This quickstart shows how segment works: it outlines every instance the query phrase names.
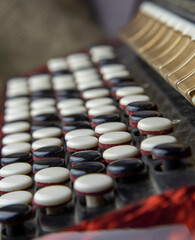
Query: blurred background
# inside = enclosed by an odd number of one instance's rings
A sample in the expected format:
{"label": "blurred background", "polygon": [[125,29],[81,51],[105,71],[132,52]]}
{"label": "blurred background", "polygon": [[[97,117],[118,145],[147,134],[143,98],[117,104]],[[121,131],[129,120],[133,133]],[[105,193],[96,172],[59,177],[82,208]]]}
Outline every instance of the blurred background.
{"label": "blurred background", "polygon": [[69,52],[85,48],[95,43],[100,42],[107,38],[117,38],[118,29],[128,21],[132,15],[140,1],[128,0],[27,0],[2,0],[0,3],[0,20],[1,24],[0,41],[0,81],[5,80],[10,77],[19,75],[26,71],[39,66],[46,62],[47,59],[58,56],[61,56]]}

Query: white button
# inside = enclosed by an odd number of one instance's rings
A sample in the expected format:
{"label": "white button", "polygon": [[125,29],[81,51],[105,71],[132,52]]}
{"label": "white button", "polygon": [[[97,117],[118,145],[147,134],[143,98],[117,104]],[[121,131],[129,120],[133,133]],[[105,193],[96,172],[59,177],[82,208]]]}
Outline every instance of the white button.
{"label": "white button", "polygon": [[139,153],[137,148],[135,146],[127,145],[120,145],[122,146],[117,146],[106,149],[103,153],[103,158],[106,160],[111,161],[115,161],[121,159],[135,157]]}
{"label": "white button", "polygon": [[11,114],[15,114],[19,112],[22,113],[20,112],[24,112],[29,111],[30,108],[29,105],[20,105],[22,106],[14,107],[9,107],[5,108],[4,114],[11,115]]}
{"label": "white button", "polygon": [[77,85],[77,89],[80,91],[84,91],[83,90],[95,87],[102,87],[103,86],[103,82],[100,80],[96,80],[91,82],[86,83],[82,83]]}
{"label": "white button", "polygon": [[39,83],[43,83],[51,81],[50,80],[50,75],[48,74],[36,74],[38,75],[34,75],[28,78],[29,85],[30,84]]}
{"label": "white button", "polygon": [[78,69],[86,68],[87,67],[91,67],[92,65],[93,64],[89,61],[80,61],[82,62],[77,62],[76,64],[76,62],[73,64],[69,65],[69,66],[71,70],[72,71],[76,71]]}
{"label": "white button", "polygon": [[72,131],[71,131],[66,134],[65,136],[65,140],[67,141],[71,139],[76,137],[89,136],[95,136],[95,134],[94,130],[90,129],[77,129]]}
{"label": "white button", "polygon": [[14,143],[4,146],[1,151],[2,155],[6,156],[7,155],[20,152],[30,152],[31,150],[31,145],[29,143],[21,142],[19,143]]}
{"label": "white button", "polygon": [[32,168],[30,164],[28,163],[23,163],[17,162],[19,163],[13,163],[5,166],[0,169],[0,176],[2,177],[6,177],[19,174],[29,174],[32,170]]}
{"label": "white button", "polygon": [[42,85],[40,82],[39,84],[35,85],[29,87],[31,92],[40,91],[47,90],[51,90],[52,88],[51,84],[46,84]]}
{"label": "white button", "polygon": [[32,135],[33,138],[35,139],[39,139],[53,137],[60,137],[62,133],[61,129],[57,127],[44,127],[46,128],[42,128],[34,131]]}
{"label": "white button", "polygon": [[113,181],[111,177],[105,174],[97,173],[92,173],[94,174],[90,174],[84,175],[76,179],[74,183],[74,190],[87,195],[87,193],[100,193],[110,189],[113,187]]}
{"label": "white button", "polygon": [[6,177],[1,180],[0,183],[0,191],[5,192],[9,192],[13,191],[26,189],[30,187],[33,183],[32,178],[26,175],[14,175],[12,176]]}
{"label": "white button", "polygon": [[6,145],[14,143],[23,142],[30,142],[31,140],[31,135],[28,133],[14,133],[16,134],[11,134],[4,137],[3,136],[2,143],[4,145]]}
{"label": "white button", "polygon": [[9,97],[15,97],[24,95],[28,95],[29,92],[28,89],[24,88],[20,89],[14,89],[6,91],[6,96]]}
{"label": "white button", "polygon": [[130,103],[138,101],[147,101],[151,99],[146,95],[130,95],[132,96],[128,96],[121,98],[119,104],[120,102],[120,105],[124,106],[124,107]]}
{"label": "white button", "polygon": [[33,150],[37,150],[39,148],[50,146],[60,146],[62,145],[62,141],[58,138],[46,138],[38,140],[37,140],[32,143],[32,148]]}
{"label": "white button", "polygon": [[72,74],[62,74],[54,76],[53,76],[52,80],[53,84],[59,84],[57,83],[62,84],[62,83],[65,84],[68,82],[73,82],[74,80]]}
{"label": "white button", "polygon": [[133,95],[143,94],[144,93],[144,89],[141,87],[133,86],[129,86],[131,87],[125,87],[119,88],[116,92],[116,96],[119,97],[123,97]]}
{"label": "white button", "polygon": [[148,154],[151,153],[152,149],[156,146],[160,144],[170,143],[174,143],[178,141],[177,140],[174,136],[166,135],[162,135],[158,136],[154,136],[146,139],[141,142],[141,149],[143,153],[145,152],[147,153],[148,151]]}
{"label": "white button", "polygon": [[112,51],[111,52],[115,49],[111,46],[107,45],[96,45],[98,46],[94,46],[90,48],[90,54],[96,54],[98,51],[98,53],[101,52],[106,52],[110,51],[108,52]]}
{"label": "white button", "polygon": [[95,132],[95,133],[100,134],[102,134],[115,131],[126,131],[127,129],[126,125],[124,123],[120,122],[109,122],[101,124],[97,126],[96,125]]}
{"label": "white button", "polygon": [[20,83],[26,83],[27,79],[24,77],[14,77],[10,79],[7,81],[8,86],[9,84]]}
{"label": "white button", "polygon": [[90,69],[85,69],[79,70],[75,72],[74,71],[74,76],[76,79],[82,77],[86,77],[90,75],[90,76],[94,74],[97,74],[97,69],[95,68],[88,68]]}
{"label": "white button", "polygon": [[25,111],[20,111],[13,113],[9,113],[5,115],[4,114],[4,119],[6,122],[17,121],[24,120],[28,120],[30,118],[30,114],[28,110],[23,110]]}
{"label": "white button", "polygon": [[87,90],[82,93],[83,98],[86,99],[100,98],[109,96],[110,95],[110,91],[109,90],[105,88],[100,88],[102,89],[95,89]]}
{"label": "white button", "polygon": [[56,104],[56,100],[52,98],[42,98],[44,99],[39,99],[32,101],[30,106],[32,107],[30,108],[37,109],[48,107],[53,106]]}
{"label": "white button", "polygon": [[66,58],[62,57],[60,58],[54,58],[47,61],[47,66],[50,72],[53,72],[62,70],[66,70],[68,68],[66,60]]}
{"label": "white button", "polygon": [[72,196],[72,191],[68,187],[59,185],[54,185],[56,186],[48,186],[38,190],[34,195],[34,200],[35,204],[37,204],[41,206],[45,206],[47,207],[60,205],[65,203],[71,200]]}
{"label": "white button", "polygon": [[99,141],[99,143],[104,144],[117,144],[124,143],[130,141],[131,141],[132,137],[130,133],[121,131],[115,131],[117,132],[112,132],[106,133],[100,136]]}
{"label": "white button", "polygon": [[115,113],[117,112],[117,108],[113,105],[102,105],[104,106],[100,106],[95,108],[90,108],[88,112],[88,115],[91,116],[95,116],[107,114]]}
{"label": "white button", "polygon": [[154,131],[156,132],[161,131],[172,129],[172,124],[171,120],[167,119],[168,118],[154,117],[149,117],[151,118],[146,118],[139,121],[138,124],[137,128],[141,131],[147,132]]}
{"label": "white button", "polygon": [[32,118],[33,117],[44,114],[53,114],[57,113],[57,111],[56,107],[51,107],[53,106],[49,107],[45,107],[44,109],[40,108],[41,109],[35,109],[31,110],[30,115],[31,113]]}
{"label": "white button", "polygon": [[76,89],[76,86],[74,82],[67,82],[66,84],[62,83],[55,84],[54,86],[54,90],[58,91],[63,90],[72,90]]}
{"label": "white button", "polygon": [[0,199],[0,207],[2,207],[14,204],[31,204],[33,196],[31,192],[27,191],[12,191],[14,192],[7,193],[1,196]]}
{"label": "white button", "polygon": [[88,111],[87,110],[84,106],[73,106],[75,107],[65,108],[64,108],[60,110],[60,114],[63,116],[67,116],[77,114],[84,114]]}
{"label": "white button", "polygon": [[59,167],[49,167],[51,168],[46,168],[39,171],[35,174],[34,178],[36,182],[41,183],[49,184],[52,183],[62,183],[68,180],[69,178],[69,170],[67,168]]}
{"label": "white button", "polygon": [[62,100],[58,102],[57,107],[58,109],[69,108],[77,106],[81,106],[85,103],[84,102],[82,99],[76,98],[71,98],[73,99],[68,99]]}
{"label": "white button", "polygon": [[92,61],[96,63],[103,59],[115,59],[116,57],[115,53],[111,52],[106,52],[102,53],[99,53],[92,56]]}
{"label": "white button", "polygon": [[121,71],[108,73],[103,76],[105,80],[109,80],[113,78],[120,77],[130,77],[130,72],[126,70]]}
{"label": "white button", "polygon": [[19,98],[9,99],[5,101],[5,106],[8,107],[18,107],[22,105],[25,105],[29,104],[30,100],[28,97],[23,97]]}
{"label": "white button", "polygon": [[93,108],[94,108],[105,105],[112,105],[114,102],[112,98],[106,97],[104,98],[99,98],[86,101],[85,105],[88,109]]}
{"label": "white button", "polygon": [[24,132],[29,130],[30,128],[30,124],[28,122],[20,121],[20,122],[5,124],[2,129],[2,132],[5,134],[10,134],[20,132]]}
{"label": "white button", "polygon": [[100,68],[100,72],[103,74],[105,74],[114,72],[118,71],[116,72],[123,70],[125,70],[125,66],[121,64],[110,64],[108,65],[103,66]]}
{"label": "white button", "polygon": [[73,149],[90,149],[96,147],[97,147],[98,143],[98,139],[96,137],[92,136],[84,136],[82,137],[76,137],[71,139],[67,141],[67,147]]}
{"label": "white button", "polygon": [[74,54],[69,54],[66,59],[67,59],[67,61],[75,60],[76,58],[76,60],[78,59],[82,60],[85,59],[89,59],[89,56],[85,53],[72,53]]}
{"label": "white button", "polygon": [[81,84],[88,83],[94,81],[101,80],[100,76],[98,74],[92,73],[94,74],[85,75],[87,76],[82,76],[75,78],[75,82],[78,84],[80,84],[83,83]]}

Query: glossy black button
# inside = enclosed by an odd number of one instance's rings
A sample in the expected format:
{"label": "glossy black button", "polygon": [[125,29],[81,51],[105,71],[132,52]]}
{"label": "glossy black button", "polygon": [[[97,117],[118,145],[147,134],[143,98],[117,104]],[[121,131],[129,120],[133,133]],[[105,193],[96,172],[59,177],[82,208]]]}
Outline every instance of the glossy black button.
{"label": "glossy black button", "polygon": [[119,61],[115,58],[111,59],[102,59],[98,61],[99,68],[100,67],[107,65],[119,63]]}
{"label": "glossy black button", "polygon": [[127,105],[126,108],[126,113],[127,115],[131,115],[135,112],[142,111],[151,110],[155,110],[156,112],[157,108],[156,104],[155,104],[150,101],[139,101],[137,102],[133,102]]}
{"label": "glossy black button", "polygon": [[89,122],[85,121],[81,122],[81,121],[77,122],[74,122],[67,124],[62,127],[63,133],[63,134],[67,134],[66,133],[73,130],[86,128],[90,129],[91,127]]}
{"label": "glossy black button", "polygon": [[125,77],[116,77],[111,79],[110,79],[107,81],[106,81],[109,86],[113,86],[123,83],[124,84],[125,83],[129,83],[134,81],[133,78]]}
{"label": "glossy black button", "polygon": [[128,158],[126,159],[118,160],[111,163],[107,166],[107,174],[114,178],[120,178],[133,176],[140,172],[144,170],[145,166],[143,161],[139,159],[135,158]]}
{"label": "glossy black button", "polygon": [[84,151],[76,152],[71,155],[70,154],[69,160],[72,164],[73,165],[80,163],[87,162],[99,162],[103,161],[102,155],[97,151],[89,150],[88,151]]}
{"label": "glossy black button", "polygon": [[0,221],[1,223],[6,225],[7,224],[13,224],[18,222],[22,222],[31,216],[32,212],[32,208],[28,205],[24,204],[13,204],[15,205],[10,205],[0,208]]}
{"label": "glossy black button", "polygon": [[62,70],[60,70],[53,72],[52,73],[53,76],[55,76],[67,74],[69,75],[70,73],[70,71],[66,69]]}
{"label": "glossy black button", "polygon": [[38,149],[33,152],[33,160],[36,161],[37,161],[43,158],[55,157],[64,158],[65,153],[64,152],[64,148],[61,146],[49,146],[45,147],[42,147]]}
{"label": "glossy black button", "polygon": [[120,122],[120,115],[116,113],[112,113],[114,114],[109,114],[101,115],[94,117],[91,121],[91,125],[94,129],[97,125],[104,123],[109,122]]}
{"label": "glossy black button", "polygon": [[47,122],[47,121],[49,122],[54,121],[58,121],[59,119],[57,114],[42,114],[32,117],[33,124],[36,123]]}
{"label": "glossy black button", "polygon": [[65,97],[69,98],[78,97],[78,92],[75,90],[57,90],[59,91],[55,91],[55,93],[58,99],[60,97]]}
{"label": "glossy black button", "polygon": [[54,93],[52,92],[50,93],[43,93],[42,95],[40,94],[41,95],[37,94],[39,95],[34,94],[36,95],[31,95],[31,101],[32,101],[45,98],[54,98]]}
{"label": "glossy black button", "polygon": [[70,171],[70,178],[72,181],[76,180],[76,178],[80,177],[80,176],[92,173],[103,173],[105,169],[105,165],[101,163],[97,162],[87,162],[78,164],[77,165],[72,167]]}
{"label": "glossy black button", "polygon": [[2,165],[6,165],[14,163],[21,162],[31,163],[32,161],[32,157],[31,153],[21,152],[19,153],[10,154],[2,158],[1,159],[1,163]]}
{"label": "glossy black button", "polygon": [[154,111],[140,111],[133,113],[129,118],[129,125],[133,127],[137,127],[137,123],[141,120],[145,118],[154,117],[162,117],[162,114],[160,112]]}
{"label": "glossy black button", "polygon": [[39,91],[35,91],[31,92],[31,96],[34,97],[42,98],[49,97],[53,96],[53,90],[37,90]]}
{"label": "glossy black button", "polygon": [[89,120],[87,114],[75,114],[73,115],[65,116],[61,118],[61,121],[63,125],[64,125],[74,122],[88,121]]}
{"label": "glossy black button", "polygon": [[59,122],[57,121],[55,122],[43,122],[35,124],[32,124],[31,126],[31,130],[32,132],[42,128],[49,127],[56,127],[60,128],[61,127]]}
{"label": "glossy black button", "polygon": [[39,171],[40,170],[51,167],[63,167],[65,166],[65,162],[64,159],[60,158],[46,158],[39,160],[34,163],[33,166],[33,172],[35,173]]}

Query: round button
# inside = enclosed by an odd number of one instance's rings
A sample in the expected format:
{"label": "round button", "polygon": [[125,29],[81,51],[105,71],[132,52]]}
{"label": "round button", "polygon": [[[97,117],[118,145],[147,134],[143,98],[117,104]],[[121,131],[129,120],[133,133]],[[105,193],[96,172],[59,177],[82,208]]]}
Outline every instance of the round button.
{"label": "round button", "polygon": [[2,127],[2,130],[3,134],[11,134],[16,133],[29,131],[30,129],[30,124],[27,122],[23,121],[19,121],[19,122],[10,123],[6,124]]}
{"label": "round button", "polygon": [[65,57],[60,57],[62,58],[54,58],[47,61],[47,66],[50,72],[54,72],[66,69],[68,68],[67,64],[66,59]]}
{"label": "round button", "polygon": [[10,176],[3,178],[0,182],[0,191],[1,193],[14,191],[19,190],[23,190],[28,188],[32,186],[33,182],[31,178],[32,177],[30,177],[26,175],[12,175],[14,176]]}
{"label": "round button", "polygon": [[12,163],[14,164],[10,164],[5,166],[0,169],[0,177],[2,178],[14,175],[22,174],[26,175],[24,174],[29,174],[32,170],[32,168],[30,164],[28,163]]}
{"label": "round button", "polygon": [[2,207],[15,204],[31,204],[33,196],[31,192],[27,191],[12,191],[14,192],[7,193],[1,196],[0,199],[0,207]]}
{"label": "round button", "polygon": [[91,129],[90,123],[86,121],[77,121],[79,122],[75,122],[69,123],[67,124],[62,127],[63,133],[64,135],[71,131],[79,129]]}
{"label": "round button", "polygon": [[46,168],[39,171],[35,174],[34,178],[37,186],[42,186],[54,184],[60,184],[66,182],[68,179],[69,181],[69,170],[67,168],[59,167],[49,167],[51,168]]}
{"label": "round button", "polygon": [[53,186],[48,186],[38,190],[34,195],[34,204],[39,207],[49,207],[61,205],[66,203],[72,199],[72,191],[68,187],[59,185],[60,186],[57,185]]}
{"label": "round button", "polygon": [[109,65],[103,66],[100,68],[100,72],[103,74],[112,73],[113,72],[117,72],[121,70],[124,70],[125,68],[125,66],[121,64],[111,64]]}
{"label": "round button", "polygon": [[109,123],[104,123],[97,126],[96,125],[95,132],[97,137],[98,135],[98,137],[102,135],[103,134],[110,132],[121,131],[127,131],[127,128],[125,124],[121,122],[107,122]]}
{"label": "round button", "polygon": [[141,142],[141,146],[140,146],[142,154],[146,155],[150,155],[153,153],[151,153],[153,148],[158,145],[168,143],[173,143],[177,142],[177,140],[174,136],[166,135],[161,135],[159,136],[154,136],[146,139]]}
{"label": "round button", "polygon": [[69,158],[69,162],[70,162],[73,164],[71,165],[75,165],[79,163],[88,162],[101,162],[103,161],[102,156],[98,151],[91,150],[87,150],[85,151],[76,152],[72,154],[71,154]]}
{"label": "round button", "polygon": [[82,99],[76,98],[73,98],[69,99],[65,99],[58,102],[57,107],[57,108],[61,110],[61,109],[65,108],[69,108],[77,106],[82,106],[84,103]]}
{"label": "round button", "polygon": [[121,77],[119,78],[124,77],[130,77],[130,72],[126,70],[119,70],[121,71],[112,72],[104,74],[103,78],[104,76],[104,80],[107,84],[108,83],[110,79],[116,78]]}
{"label": "round button", "polygon": [[82,97],[87,100],[88,99],[100,98],[104,97],[108,97],[110,94],[109,90],[105,88],[101,88],[97,89],[86,90],[82,93]]}
{"label": "round button", "polygon": [[173,128],[171,120],[167,119],[168,118],[156,117],[149,117],[151,118],[147,118],[140,120],[137,126],[141,134],[145,134],[156,135],[168,134],[168,133],[172,132]]}
{"label": "round button", "polygon": [[142,101],[148,101],[150,100],[148,96],[146,95],[129,95],[131,96],[122,97],[120,100],[119,104],[121,109],[124,110],[125,110],[126,106],[131,103],[133,102]]}
{"label": "round button", "polygon": [[120,122],[120,115],[117,113],[112,113],[114,114],[109,114],[101,115],[94,117],[91,121],[91,125],[94,129],[97,125],[104,123],[109,122]]}
{"label": "round button", "polygon": [[15,153],[24,152],[30,152],[31,150],[31,145],[29,143],[21,142],[19,143],[14,143],[4,146],[1,151],[2,155],[4,156]]}
{"label": "round button", "polygon": [[32,147],[33,151],[38,149],[39,148],[50,146],[60,146],[62,145],[62,141],[58,138],[46,138],[38,140],[37,140],[32,143]]}
{"label": "round button", "polygon": [[44,99],[39,99],[32,101],[30,105],[32,107],[30,108],[36,109],[40,109],[41,107],[41,109],[46,107],[53,106],[57,103],[56,102],[54,98],[42,98]]}
{"label": "round button", "polygon": [[109,148],[117,145],[126,144],[130,143],[132,139],[132,137],[130,133],[121,131],[116,131],[118,132],[112,132],[106,133],[100,136],[99,141],[99,146],[103,149]]}
{"label": "round button", "polygon": [[106,97],[104,98],[99,98],[86,101],[86,104],[85,105],[88,109],[93,108],[94,108],[106,105],[112,105],[114,102],[112,98]]}
{"label": "round button", "polygon": [[12,113],[8,113],[4,115],[4,118],[5,122],[19,121],[24,120],[28,120],[30,117],[29,111],[27,110],[23,110],[23,111]]}
{"label": "round button", "polygon": [[65,116],[61,118],[61,121],[63,125],[64,125],[74,122],[88,121],[89,120],[87,114],[72,114],[74,115]]}
{"label": "round button", "polygon": [[117,99],[119,99],[126,96],[135,95],[142,94],[144,93],[144,89],[142,87],[136,86],[129,86],[120,88],[116,91],[116,95]]}
{"label": "round button", "polygon": [[63,116],[67,116],[75,114],[84,114],[88,111],[87,110],[84,106],[73,106],[75,107],[64,108],[60,110],[60,114]]}
{"label": "round button", "polygon": [[150,101],[136,101],[138,102],[133,102],[127,105],[126,108],[126,114],[129,116],[136,112],[140,111],[157,110],[157,106],[153,103]]}
{"label": "round button", "polygon": [[11,107],[18,107],[24,105],[28,105],[30,101],[29,97],[17,97],[19,98],[9,99],[5,101],[5,106],[6,108]]}
{"label": "round button", "polygon": [[39,115],[48,114],[55,114],[57,111],[56,107],[50,106],[47,107],[38,109],[35,109],[31,110],[30,114],[31,114],[32,117],[35,117]]}
{"label": "round button", "polygon": [[96,116],[101,115],[108,114],[117,113],[117,108],[113,105],[105,105],[98,107],[89,109],[88,114],[89,118],[91,119]]}
{"label": "round button", "polygon": [[1,162],[2,166],[14,163],[20,162],[24,162],[31,163],[32,161],[32,157],[31,153],[21,152],[19,153],[10,154],[2,158],[1,157]]}
{"label": "round button", "polygon": [[95,136],[95,134],[94,130],[90,129],[76,129],[78,130],[74,130],[69,132],[65,135],[65,140],[67,141],[71,139],[76,137],[89,136]]}
{"label": "round button", "polygon": [[136,157],[139,156],[139,152],[138,150],[135,146],[127,145],[120,145],[122,146],[117,146],[106,149],[103,153],[103,157],[105,161],[109,163],[110,162],[115,161],[120,159]]}
{"label": "round button", "polygon": [[45,146],[47,147],[43,147],[36,149],[33,153],[33,160],[35,161],[39,160],[43,158],[47,158],[50,157],[48,158],[59,157],[57,158],[61,157],[64,158],[65,154],[64,152],[64,148],[61,146]]}
{"label": "round button", "polygon": [[84,150],[97,148],[98,144],[98,139],[96,137],[92,136],[86,136],[82,137],[76,137],[71,139],[67,141],[67,149],[69,152],[73,152],[82,151]]}
{"label": "round button", "polygon": [[94,80],[91,82],[77,84],[77,89],[80,91],[82,91],[97,87],[103,87],[103,82],[100,80]]}
{"label": "round button", "polygon": [[46,128],[39,129],[35,131],[32,133],[32,137],[35,139],[39,139],[53,137],[60,137],[62,134],[62,132],[60,128],[54,127],[44,127]]}
{"label": "round button", "polygon": [[45,158],[40,160],[39,160],[34,163],[33,166],[33,172],[35,173],[43,169],[53,167],[64,167],[65,163],[64,164],[64,159],[60,158]]}
{"label": "round button", "polygon": [[14,133],[16,134],[12,134],[5,136],[2,140],[2,144],[5,145],[16,143],[23,142],[30,142],[31,140],[31,135],[28,133]]}

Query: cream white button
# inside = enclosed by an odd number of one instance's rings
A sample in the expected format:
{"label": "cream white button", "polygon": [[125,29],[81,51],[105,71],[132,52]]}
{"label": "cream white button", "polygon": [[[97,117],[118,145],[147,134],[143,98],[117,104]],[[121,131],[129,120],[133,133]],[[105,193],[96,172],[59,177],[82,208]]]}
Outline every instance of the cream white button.
{"label": "cream white button", "polygon": [[19,174],[29,174],[32,170],[32,168],[30,164],[28,163],[19,162],[17,163],[10,164],[5,166],[0,169],[0,176],[2,177],[6,177]]}
{"label": "cream white button", "polygon": [[100,134],[109,133],[107,132],[122,131],[126,131],[127,129],[126,125],[124,123],[120,122],[108,122],[106,123],[101,124],[97,126],[96,125],[95,132],[95,133]]}
{"label": "cream white button", "polygon": [[15,97],[24,95],[28,95],[29,92],[27,88],[21,88],[23,89],[19,88],[14,88],[12,89],[8,89],[6,92],[6,96],[9,97]]}
{"label": "cream white button", "polygon": [[13,114],[17,114],[18,112],[22,113],[23,112],[29,111],[30,108],[29,105],[20,105],[22,106],[14,107],[9,107],[5,108],[4,114],[9,115]]}
{"label": "cream white button", "polygon": [[81,136],[83,137],[79,137],[71,138],[71,139],[67,141],[67,146],[68,148],[77,149],[90,149],[96,147],[98,144],[98,139],[96,137],[92,136]]}
{"label": "cream white button", "polygon": [[115,113],[117,112],[117,108],[113,105],[102,105],[104,106],[100,106],[95,108],[90,108],[88,112],[88,115],[91,116],[95,116],[107,114]]}
{"label": "cream white button", "polygon": [[1,180],[0,183],[0,191],[5,192],[9,192],[13,191],[26,189],[30,187],[33,183],[32,178],[26,175],[14,175],[12,176],[6,177]]}
{"label": "cream white button", "polygon": [[44,127],[46,128],[42,128],[34,131],[32,135],[33,138],[35,139],[39,139],[53,137],[60,137],[62,133],[61,129],[56,127]]}
{"label": "cream white button", "polygon": [[62,145],[62,141],[58,138],[46,138],[38,140],[37,140],[32,143],[32,148],[33,150],[37,150],[39,148],[50,146],[60,146]]}
{"label": "cream white button", "polygon": [[132,137],[130,133],[121,131],[118,131],[114,132],[109,132],[104,134],[100,136],[99,141],[99,143],[104,144],[115,144],[124,143],[130,141],[131,141]]}
{"label": "cream white button", "polygon": [[105,160],[114,161],[121,159],[133,157],[137,155],[138,155],[138,150],[135,146],[127,145],[120,145],[122,146],[117,146],[106,149],[103,153],[103,157]]}
{"label": "cream white button", "polygon": [[94,81],[85,83],[81,83],[77,85],[77,89],[80,91],[84,91],[83,90],[95,87],[102,87],[103,86],[103,82],[100,80],[96,80]]}
{"label": "cream white button", "polygon": [[119,88],[116,92],[116,96],[119,97],[123,97],[133,95],[143,94],[144,93],[144,89],[141,87],[133,86],[129,86],[131,87],[125,87]]}
{"label": "cream white button", "polygon": [[30,101],[31,100],[27,97],[23,97],[19,98],[9,99],[5,101],[5,106],[8,107],[18,107],[22,105],[28,105]]}
{"label": "cream white button", "polygon": [[46,84],[42,85],[36,84],[38,85],[34,85],[29,87],[31,92],[40,91],[47,90],[51,90],[52,88],[51,84]]}
{"label": "cream white button", "polygon": [[75,81],[73,79],[73,78],[72,74],[63,74],[59,75],[53,76],[52,81],[55,87],[56,86],[59,84],[59,85],[64,84]]}
{"label": "cream white button", "polygon": [[48,186],[38,190],[34,195],[34,200],[35,204],[37,204],[41,206],[44,206],[48,207],[60,205],[65,203],[71,200],[72,196],[72,191],[68,187],[59,185],[54,185],[56,186]]}
{"label": "cream white button", "polygon": [[24,77],[12,77],[14,78],[10,78],[7,82],[7,84],[13,84],[17,82],[20,83],[26,83],[27,79]]}
{"label": "cream white button", "polygon": [[87,67],[91,67],[92,65],[93,64],[89,61],[80,61],[82,62],[77,62],[70,64],[69,63],[69,67],[72,71],[76,71],[78,69],[86,68]]}
{"label": "cream white button", "polygon": [[85,69],[79,70],[75,72],[74,71],[74,76],[76,79],[82,77],[86,77],[90,75],[91,77],[93,74],[97,74],[97,69],[95,68],[88,68],[90,69]]}
{"label": "cream white button", "polygon": [[64,108],[60,110],[60,114],[63,116],[67,116],[77,114],[83,114],[87,112],[87,109],[83,106],[73,106],[75,107],[65,108]]}
{"label": "cream white button", "polygon": [[138,129],[142,131],[147,131],[145,132],[150,131],[148,132],[153,131],[161,131],[171,129],[173,127],[172,124],[171,120],[167,119],[168,118],[154,117],[149,117],[151,118],[146,118],[139,121],[137,127]]}
{"label": "cream white button", "polygon": [[51,81],[50,80],[50,75],[48,74],[36,74],[38,75],[34,75],[28,78],[28,80],[29,84],[38,83],[43,83]]}
{"label": "cream white button", "polygon": [[51,168],[46,168],[39,171],[35,174],[34,178],[36,182],[48,184],[53,183],[62,183],[68,180],[69,178],[69,170],[67,168],[59,167],[49,167]]}
{"label": "cream white button", "polygon": [[33,117],[44,114],[54,114],[58,111],[57,110],[55,107],[49,106],[51,107],[45,107],[44,109],[40,108],[41,109],[35,109],[31,110],[30,115],[31,113],[32,118]]}
{"label": "cream white button", "polygon": [[87,90],[82,93],[84,99],[90,99],[97,98],[106,97],[110,95],[110,94],[109,90],[105,88],[100,88],[102,89],[95,89]]}
{"label": "cream white button", "polygon": [[91,100],[86,101],[85,105],[88,109],[93,108],[94,108],[105,105],[112,105],[114,103],[113,99],[108,97],[104,97],[104,98],[91,99]]}
{"label": "cream white button", "polygon": [[105,80],[109,80],[116,77],[130,77],[130,72],[126,70],[122,70],[124,71],[113,72],[105,74],[104,73],[104,78]]}
{"label": "cream white button", "polygon": [[21,142],[19,143],[14,143],[4,146],[1,151],[2,155],[6,156],[7,155],[20,152],[30,152],[31,150],[31,145],[29,143]]}
{"label": "cream white button", "polygon": [[67,108],[71,108],[77,106],[81,106],[85,103],[84,102],[82,99],[76,98],[71,98],[73,99],[68,99],[62,100],[58,102],[57,107],[59,109]]}
{"label": "cream white button", "polygon": [[31,204],[33,196],[31,192],[27,191],[22,191],[23,190],[19,191],[15,191],[4,194],[0,197],[0,207],[2,207],[14,204]]}
{"label": "cream white button", "polygon": [[160,144],[169,143],[173,143],[177,142],[177,140],[174,136],[166,135],[162,135],[158,136],[154,136],[146,139],[141,142],[141,146],[140,146],[142,151],[151,152],[154,147]]}
{"label": "cream white button", "polygon": [[94,174],[90,174],[84,175],[76,179],[74,183],[74,190],[87,195],[87,193],[100,193],[110,189],[113,187],[113,181],[111,177],[105,174],[97,173],[92,173]]}
{"label": "cream white button", "polygon": [[9,123],[4,125],[2,129],[2,132],[5,134],[10,134],[15,133],[28,131],[30,128],[30,124],[28,122],[20,121],[21,122]]}
{"label": "cream white button", "polygon": [[67,69],[68,68],[66,60],[66,58],[62,57],[58,58],[54,58],[47,61],[47,66],[50,72],[53,72]]}
{"label": "cream white button", "polygon": [[118,71],[116,72],[123,70],[125,70],[125,66],[121,64],[110,64],[108,65],[103,66],[100,68],[100,72],[103,74],[105,74],[114,72]]}
{"label": "cream white button", "polygon": [[102,53],[106,52],[110,52],[111,51],[112,52],[114,50],[112,46],[106,45],[99,45],[91,47],[90,52],[90,54],[95,54],[100,52],[104,52]]}
{"label": "cream white button", "polygon": [[87,54],[83,53],[72,53],[74,54],[70,54],[66,57],[67,61],[71,61],[77,59],[75,60],[79,59],[81,60],[85,59],[89,59],[89,56]]}
{"label": "cream white button", "polygon": [[52,98],[42,98],[44,99],[39,99],[32,101],[30,107],[31,105],[31,108],[35,109],[46,108],[44,107],[54,106],[56,104],[56,100]]}
{"label": "cream white button", "polygon": [[141,101],[147,101],[151,99],[146,95],[130,95],[132,96],[128,96],[121,98],[119,103],[121,103],[119,104],[125,106],[132,102]]}
{"label": "cream white button", "polygon": [[4,145],[6,145],[14,143],[23,142],[30,142],[31,140],[31,135],[28,133],[14,133],[16,134],[11,134],[4,137],[3,136],[2,143]]}
{"label": "cream white button", "polygon": [[87,83],[94,81],[101,80],[100,76],[96,73],[97,74],[93,73],[95,74],[91,74],[84,76],[82,76],[75,78],[75,82],[78,84],[82,84]]}
{"label": "cream white button", "polygon": [[58,91],[63,90],[72,90],[76,89],[76,86],[74,82],[67,82],[66,84],[62,83],[61,84],[59,83],[54,85],[54,90]]}
{"label": "cream white button", "polygon": [[26,110],[22,111],[16,112],[12,114],[13,113],[9,113],[4,116],[4,120],[7,122],[16,121],[24,120],[28,120],[30,118],[30,114],[29,111]]}
{"label": "cream white button", "polygon": [[116,58],[116,56],[114,52],[106,52],[102,53],[99,53],[92,56],[92,61],[96,63],[103,59],[112,59]]}
{"label": "cream white button", "polygon": [[77,129],[72,131],[71,131],[66,134],[65,136],[65,140],[67,141],[71,139],[76,137],[89,136],[95,136],[95,134],[94,130],[90,129]]}

